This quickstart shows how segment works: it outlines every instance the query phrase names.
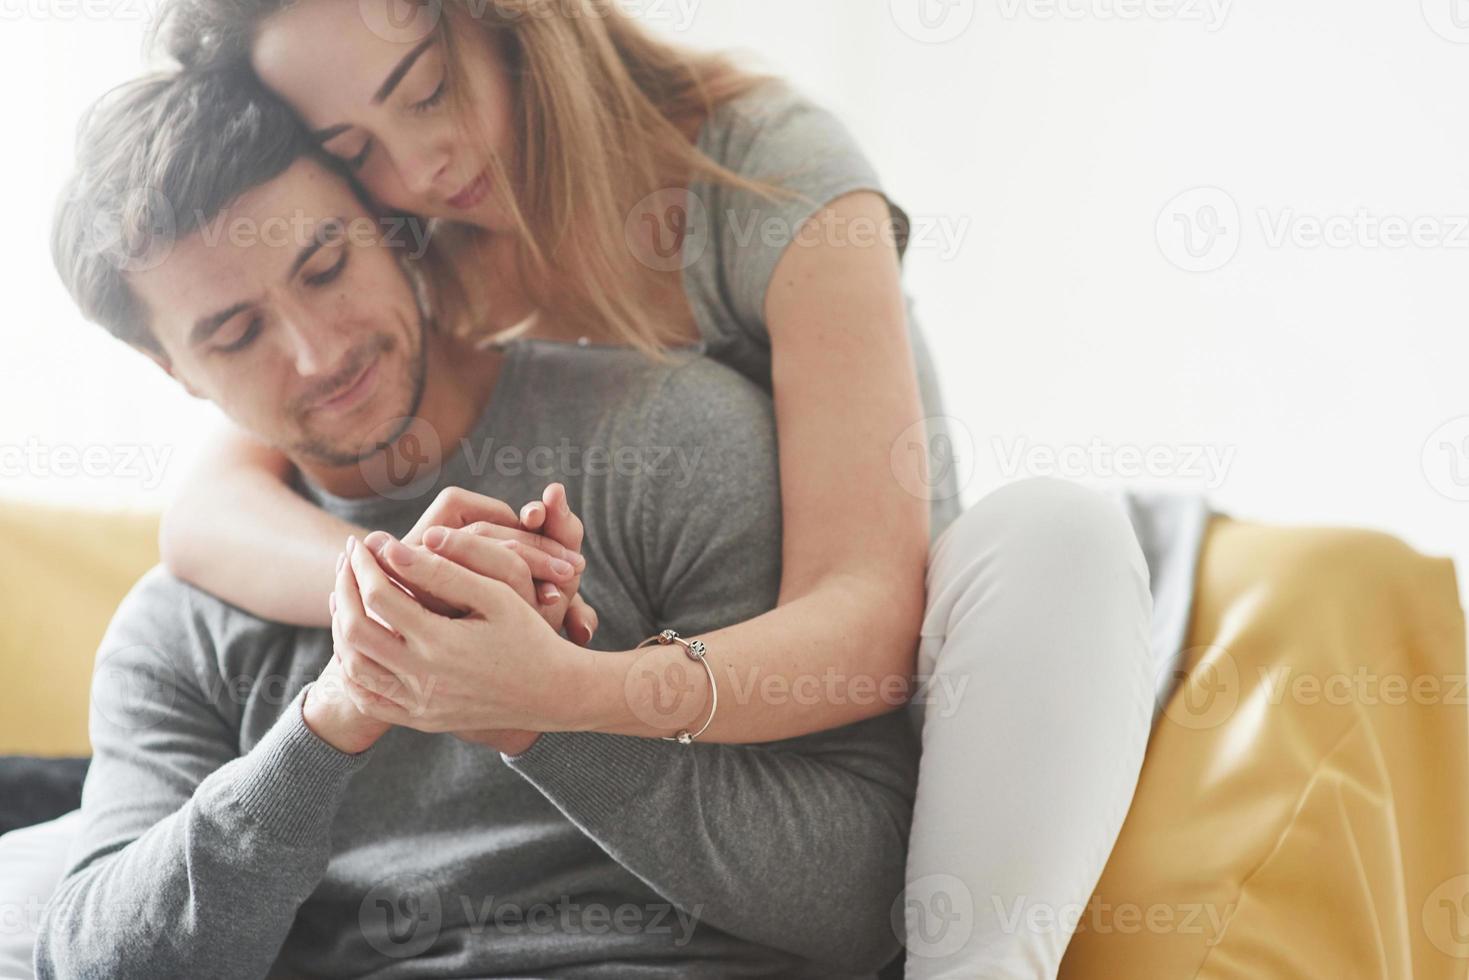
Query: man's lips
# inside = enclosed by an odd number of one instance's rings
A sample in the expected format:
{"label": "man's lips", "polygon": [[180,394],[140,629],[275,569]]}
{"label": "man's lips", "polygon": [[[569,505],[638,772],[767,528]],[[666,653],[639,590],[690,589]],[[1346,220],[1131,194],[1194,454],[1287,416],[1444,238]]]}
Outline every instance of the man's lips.
{"label": "man's lips", "polygon": [[314,413],[336,414],[347,411],[357,406],[370,392],[376,377],[376,371],[379,359],[373,358],[349,384],[334,395],[314,405],[312,409]]}
{"label": "man's lips", "polygon": [[468,210],[480,204],[489,193],[491,186],[488,171],[483,171],[477,177],[446,202],[452,207],[459,210]]}

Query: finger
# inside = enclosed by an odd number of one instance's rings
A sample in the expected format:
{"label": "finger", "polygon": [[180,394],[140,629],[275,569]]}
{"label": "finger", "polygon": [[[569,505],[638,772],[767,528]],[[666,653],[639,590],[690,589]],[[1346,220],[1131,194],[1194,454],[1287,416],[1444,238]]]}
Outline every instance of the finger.
{"label": "finger", "polygon": [[530,531],[536,531],[540,529],[546,518],[546,509],[540,501],[533,501],[523,506],[519,514],[521,526]]}
{"label": "finger", "polygon": [[[510,587],[521,599],[534,607],[537,602],[532,580],[533,574],[530,558],[537,553],[521,546],[515,541],[500,540],[470,533],[435,527],[425,535],[425,546],[430,556],[445,564],[445,573],[477,583],[482,595],[486,580],[494,580]],[[486,599],[482,597],[475,609],[485,607]]]}
{"label": "finger", "polygon": [[434,505],[445,519],[434,522],[458,528],[477,521],[486,521],[513,527],[518,520],[515,511],[504,501],[457,487],[449,487],[440,493]]}
{"label": "finger", "polygon": [[335,651],[347,677],[375,692],[395,690],[398,683],[395,670],[404,668],[410,662],[403,641],[370,617],[367,613],[349,563],[344,561],[339,564],[336,585],[331,599],[332,615],[331,625]]}
{"label": "finger", "polygon": [[[425,610],[421,604],[403,591],[380,566],[376,557],[366,546],[360,546],[355,537],[348,539],[348,557],[346,563],[352,574],[361,606],[367,614],[401,636],[421,635],[432,622],[442,618]],[[343,598],[339,596],[339,606]]]}
{"label": "finger", "polygon": [[385,683],[373,681],[362,682],[355,680],[348,674],[343,656],[335,653],[330,664],[322,676],[333,675],[333,685],[360,713],[377,720],[395,724],[403,724],[406,720],[421,714],[421,710],[415,710],[416,703],[405,687],[396,679]]}
{"label": "finger", "polygon": [[551,606],[563,599],[563,593],[551,582],[540,581],[535,583],[535,590],[537,599],[541,605]]}
{"label": "finger", "polygon": [[428,507],[405,539],[411,546],[421,543],[422,534],[430,527],[439,526],[461,528],[469,524],[481,521],[510,527],[519,527],[519,521],[517,512],[503,501],[457,487],[449,487],[439,493],[433,504]]}
{"label": "finger", "polygon": [[400,711],[404,709],[386,697],[352,680],[343,670],[340,675],[339,680],[342,696],[348,702],[361,714],[370,718],[377,718],[379,714],[390,709]]}
{"label": "finger", "polygon": [[396,726],[414,728],[417,720],[421,717],[421,713],[392,701],[373,697],[371,693],[358,690],[352,681],[348,680],[349,696],[354,696],[354,702],[360,712],[375,720]]}
{"label": "finger", "polygon": [[[561,554],[571,554],[560,546],[543,539],[537,539],[532,535],[524,536],[544,542],[556,551],[552,553],[527,543],[519,536],[525,532],[511,532],[500,529],[484,534],[466,529],[452,534],[470,534],[482,540],[493,542],[510,550],[519,556],[529,567],[532,578],[555,583],[569,590],[573,588],[585,561],[576,563],[557,556]],[[425,547],[438,552],[443,545],[444,534],[450,533],[450,529],[430,529],[425,536]]]}
{"label": "finger", "polygon": [[384,661],[393,660],[404,661],[403,641],[390,633],[360,610],[354,611],[338,605],[338,613],[332,615],[332,651],[341,663],[345,674],[365,688],[377,692],[392,691],[397,685],[397,673]]}
{"label": "finger", "polygon": [[565,627],[569,636],[579,645],[584,646],[588,645],[595,634],[599,622],[595,610],[578,595],[572,598],[565,620]]}
{"label": "finger", "polygon": [[465,571],[453,561],[424,547],[411,548],[389,535],[383,538],[377,551],[379,567],[409,589],[420,602],[432,602],[451,611],[450,616],[484,610],[495,601],[488,586],[490,577],[485,574],[460,574]]}
{"label": "finger", "polygon": [[[361,543],[378,556],[380,565],[393,581],[405,589],[427,610],[437,615],[453,618],[463,614],[464,610],[450,605],[430,594],[411,588],[408,583],[399,578],[394,567],[383,559],[382,550],[392,538],[388,533],[379,530],[370,532]],[[405,538],[404,544],[415,544]],[[421,540],[416,543],[421,546]]]}
{"label": "finger", "polygon": [[571,510],[564,485],[557,483],[548,485],[543,493],[543,505],[547,513],[541,533],[568,549],[579,553],[582,547],[584,534],[584,527],[582,522]]}
{"label": "finger", "polygon": [[[548,556],[565,562],[571,566],[574,573],[583,570],[585,566],[585,559],[577,552],[564,546],[548,537],[518,529],[513,529],[484,522],[479,522],[461,529],[468,532],[486,537],[509,541],[515,541]],[[536,578],[562,578],[560,574],[545,574],[537,573]],[[534,558],[527,549],[522,551],[530,562]]]}
{"label": "finger", "polygon": [[333,625],[334,646],[330,676],[330,684],[335,696],[350,702],[357,710],[362,711],[368,706],[378,703],[393,703],[390,693],[402,689],[391,676],[378,668],[369,658],[348,649],[339,638],[339,630]]}

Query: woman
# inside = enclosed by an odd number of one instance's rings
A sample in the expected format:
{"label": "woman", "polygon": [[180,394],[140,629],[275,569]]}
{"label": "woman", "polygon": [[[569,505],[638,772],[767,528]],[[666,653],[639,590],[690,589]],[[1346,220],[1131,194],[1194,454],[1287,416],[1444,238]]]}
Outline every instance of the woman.
{"label": "woman", "polygon": [[[717,673],[785,684],[832,678],[820,700],[725,698],[701,739],[764,743],[851,723],[896,707],[913,673],[916,636],[924,753],[904,905],[910,976],[1051,976],[1107,856],[1132,796],[1152,711],[1147,568],[1127,520],[1108,501],[1064,484],[1037,480],[1000,489],[959,517],[952,473],[931,487],[927,449],[942,433],[931,365],[906,310],[899,270],[906,222],[841,124],[778,81],[747,74],[722,57],[689,52],[651,37],[609,3],[524,0],[414,7],[406,20],[353,0],[176,0],[167,20],[167,46],[187,66],[244,59],[384,210],[438,220],[436,290],[470,314],[452,327],[494,338],[514,334],[633,345],[651,354],[695,343],[773,393],[777,415],[784,537],[780,606],[757,619],[701,636]],[[288,490],[289,471],[274,453],[235,435],[206,464],[208,490],[189,488],[165,518],[164,558],[176,573],[267,617],[323,627],[341,541],[359,531],[312,508]],[[520,517],[574,550],[578,528],[555,487]],[[454,501],[420,525],[514,521],[489,501],[480,512]],[[541,561],[542,601],[566,601],[578,569]],[[701,691],[705,676],[671,647],[665,665]],[[590,643],[595,614],[575,605],[567,632]],[[668,734],[631,723],[606,730],[639,735]],[[377,539],[379,556],[392,572],[391,543]],[[236,570],[270,566],[268,581]],[[218,522],[220,512],[255,516]]]}

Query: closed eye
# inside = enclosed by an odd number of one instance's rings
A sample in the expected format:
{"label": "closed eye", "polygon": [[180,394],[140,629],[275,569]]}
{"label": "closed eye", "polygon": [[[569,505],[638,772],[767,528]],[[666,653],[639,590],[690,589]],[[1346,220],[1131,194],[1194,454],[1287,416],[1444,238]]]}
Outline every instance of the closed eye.
{"label": "closed eye", "polygon": [[442,102],[446,91],[447,81],[447,73],[430,96],[419,102],[412,104],[409,108],[412,113],[424,113],[430,111]]}
{"label": "closed eye", "polygon": [[306,277],[305,282],[312,287],[326,286],[338,278],[346,265],[348,254],[346,249],[342,247],[340,256],[335,263],[322,272]]}
{"label": "closed eye", "polygon": [[373,140],[369,139],[364,144],[362,148],[357,155],[347,160],[346,165],[353,171],[359,170],[365,163],[373,146]]}
{"label": "closed eye", "polygon": [[226,354],[234,353],[244,349],[254,341],[263,327],[263,319],[257,316],[251,320],[249,325],[237,340],[227,345],[220,346],[215,349],[219,352]]}

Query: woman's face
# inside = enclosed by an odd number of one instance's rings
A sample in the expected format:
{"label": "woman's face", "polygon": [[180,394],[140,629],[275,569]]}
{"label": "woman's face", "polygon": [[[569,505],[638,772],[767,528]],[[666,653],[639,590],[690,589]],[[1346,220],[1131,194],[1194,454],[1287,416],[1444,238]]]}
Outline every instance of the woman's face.
{"label": "woman's face", "polygon": [[[488,167],[492,151],[513,174],[516,163],[511,85],[497,47],[479,30],[461,31],[456,37],[464,91],[452,93],[446,54],[435,30],[406,32],[375,30],[363,12],[372,4],[343,0],[307,0],[284,8],[261,23],[252,50],[252,66],[266,85],[293,107],[327,152],[343,161],[380,205],[393,210],[476,225],[491,231],[509,230],[508,188],[498,186]],[[474,109],[473,125],[463,125],[451,108],[457,101]]]}

